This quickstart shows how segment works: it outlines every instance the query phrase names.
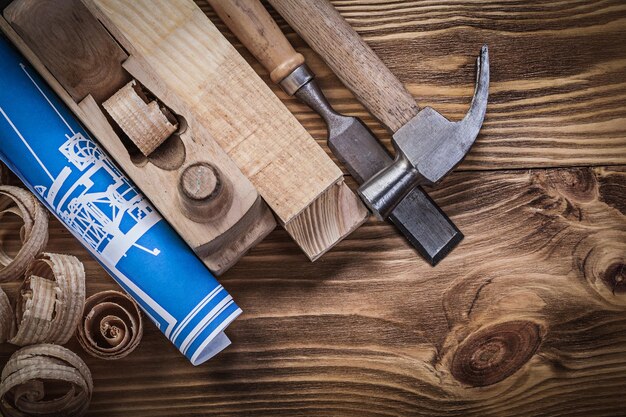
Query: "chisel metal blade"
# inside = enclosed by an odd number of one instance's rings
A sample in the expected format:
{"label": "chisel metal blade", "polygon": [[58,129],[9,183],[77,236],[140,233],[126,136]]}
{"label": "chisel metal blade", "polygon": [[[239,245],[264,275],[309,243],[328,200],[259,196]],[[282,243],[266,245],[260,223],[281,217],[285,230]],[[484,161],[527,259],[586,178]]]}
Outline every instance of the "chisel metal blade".
{"label": "chisel metal blade", "polygon": [[[382,170],[393,163],[392,158],[370,130],[360,119],[335,112],[329,104],[314,80],[310,80],[295,93],[298,98],[315,110],[324,118],[328,127],[328,144],[331,150],[358,183],[362,184]],[[463,235],[453,222],[421,188],[417,186],[392,211],[389,219],[428,262],[434,266],[442,259],[463,239]]]}

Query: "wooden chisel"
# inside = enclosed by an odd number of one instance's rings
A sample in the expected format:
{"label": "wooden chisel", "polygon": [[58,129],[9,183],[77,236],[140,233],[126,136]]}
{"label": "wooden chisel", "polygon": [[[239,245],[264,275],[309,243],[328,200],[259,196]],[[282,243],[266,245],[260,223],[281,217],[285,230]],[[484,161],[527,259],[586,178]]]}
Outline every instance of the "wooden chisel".
{"label": "wooden chisel", "polygon": [[[391,164],[393,160],[368,128],[357,118],[339,114],[330,105],[315,81],[314,76],[305,64],[303,56],[295,51],[285,36],[259,0],[208,0],[216,12],[231,30],[270,73],[270,78],[290,95],[294,95],[317,112],[325,121],[328,127],[328,143],[330,148],[360,185]],[[462,240],[463,235],[452,222],[427,195],[421,188],[414,188],[392,211],[389,218],[401,231],[413,246],[434,266],[444,257]]]}

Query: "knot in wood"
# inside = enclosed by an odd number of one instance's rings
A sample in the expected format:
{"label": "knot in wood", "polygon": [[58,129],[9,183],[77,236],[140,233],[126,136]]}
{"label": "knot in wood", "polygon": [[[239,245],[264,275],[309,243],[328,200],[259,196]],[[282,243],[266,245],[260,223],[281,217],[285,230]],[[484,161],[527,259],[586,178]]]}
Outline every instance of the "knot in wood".
{"label": "knot in wood", "polygon": [[602,277],[602,278],[609,288],[612,289],[613,293],[626,293],[626,266],[623,260],[622,261],[613,263],[609,265]]}
{"label": "knot in wood", "polygon": [[554,188],[556,192],[571,202],[579,203],[583,203],[592,201],[598,197],[598,182],[592,170],[588,168],[571,168],[569,169],[561,169],[548,172],[546,180],[549,188]]}
{"label": "knot in wood", "polygon": [[599,200],[611,207],[619,211],[622,215],[626,215],[626,192],[624,192],[624,176],[617,173],[604,173],[599,179]]}
{"label": "knot in wood", "polygon": [[451,373],[460,382],[475,387],[488,386],[501,381],[513,374],[525,364],[535,353],[541,342],[541,334],[539,324],[527,321],[510,321],[483,328],[463,341],[454,354],[451,366]]}
{"label": "knot in wood", "polygon": [[587,237],[577,246],[578,265],[588,284],[603,298],[610,303],[624,306],[626,302],[626,234],[618,230],[605,230]]}

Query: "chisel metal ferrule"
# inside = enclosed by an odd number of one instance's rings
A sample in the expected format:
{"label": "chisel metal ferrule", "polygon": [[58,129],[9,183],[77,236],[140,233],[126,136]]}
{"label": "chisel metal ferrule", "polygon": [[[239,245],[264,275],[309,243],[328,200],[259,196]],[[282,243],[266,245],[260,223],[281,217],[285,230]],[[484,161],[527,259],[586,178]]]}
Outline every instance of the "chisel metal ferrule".
{"label": "chisel metal ferrule", "polygon": [[279,83],[280,86],[288,95],[292,96],[302,87],[314,79],[314,75],[306,65],[307,64],[302,64],[293,71]]}

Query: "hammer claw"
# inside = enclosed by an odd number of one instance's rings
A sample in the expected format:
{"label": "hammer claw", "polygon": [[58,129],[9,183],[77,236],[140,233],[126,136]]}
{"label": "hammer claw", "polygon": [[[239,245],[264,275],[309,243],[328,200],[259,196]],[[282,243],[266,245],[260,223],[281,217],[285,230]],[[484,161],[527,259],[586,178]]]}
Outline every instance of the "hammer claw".
{"label": "hammer claw", "polygon": [[461,123],[469,123],[474,126],[479,130],[483,122],[486,112],[490,77],[489,54],[487,45],[482,45],[481,52],[477,60],[477,68],[476,83],[473,97],[468,111]]}
{"label": "hammer claw", "polygon": [[396,205],[416,186],[436,184],[462,161],[476,140],[486,114],[489,84],[489,60],[488,47],[484,44],[477,62],[477,74],[475,90],[468,112],[461,121],[452,122],[430,107],[423,108],[417,115],[395,132],[393,140],[397,153],[394,163],[377,174],[360,187],[359,192],[370,209],[381,219],[386,218]]}

